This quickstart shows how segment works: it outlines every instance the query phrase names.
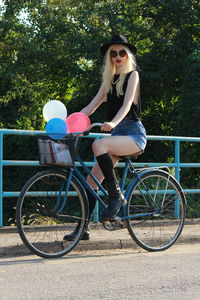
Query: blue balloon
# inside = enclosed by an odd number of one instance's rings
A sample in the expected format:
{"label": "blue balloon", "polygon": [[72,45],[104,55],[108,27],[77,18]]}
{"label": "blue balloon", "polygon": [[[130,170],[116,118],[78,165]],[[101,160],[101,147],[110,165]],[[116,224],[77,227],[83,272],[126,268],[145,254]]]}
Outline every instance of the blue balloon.
{"label": "blue balloon", "polygon": [[62,138],[66,135],[67,131],[67,126],[64,120],[58,118],[54,118],[50,120],[49,120],[46,125],[46,132],[50,138],[54,139],[58,139]]}

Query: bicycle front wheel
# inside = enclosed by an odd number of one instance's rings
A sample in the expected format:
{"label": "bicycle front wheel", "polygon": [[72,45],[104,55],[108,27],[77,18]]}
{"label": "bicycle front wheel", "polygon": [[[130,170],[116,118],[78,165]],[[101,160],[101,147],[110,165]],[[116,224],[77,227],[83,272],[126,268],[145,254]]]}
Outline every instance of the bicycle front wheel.
{"label": "bicycle front wheel", "polygon": [[148,251],[161,251],[166,249],[173,245],[181,233],[184,224],[186,199],[177,181],[171,175],[164,171],[160,170],[153,170],[142,174],[135,184],[131,188],[128,195],[127,212],[127,218],[128,216],[127,225],[128,231],[135,242],[144,249]]}
{"label": "bicycle front wheel", "polygon": [[[46,170],[35,175],[26,183],[21,192],[17,202],[16,219],[19,233],[23,241],[35,254],[45,258],[56,258],[68,253],[77,245],[83,233],[87,216],[88,216],[88,204],[83,190],[75,178],[69,179],[69,174],[58,170]],[[68,235],[73,232],[76,232],[75,238],[70,241],[63,240],[64,236]]]}

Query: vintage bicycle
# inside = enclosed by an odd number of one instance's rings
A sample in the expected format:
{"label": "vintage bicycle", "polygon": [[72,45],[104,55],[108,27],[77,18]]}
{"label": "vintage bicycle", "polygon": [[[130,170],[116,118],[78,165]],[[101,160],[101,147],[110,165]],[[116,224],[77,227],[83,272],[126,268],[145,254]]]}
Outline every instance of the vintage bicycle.
{"label": "vintage bicycle", "polygon": [[[105,229],[112,231],[126,228],[132,238],[139,246],[148,251],[162,251],[172,246],[181,234],[184,224],[186,205],[186,198],[180,185],[170,173],[168,167],[164,166],[149,168],[135,168],[131,157],[124,157],[125,163],[120,183],[120,187],[127,201],[120,209],[117,219],[108,221],[102,220],[102,213],[106,206],[108,194],[103,185],[92,175],[90,170],[80,157],[78,149],[80,149],[82,136],[91,134],[90,130],[95,126],[100,126],[100,123],[94,123],[84,132],[69,134],[61,137],[44,134],[38,136],[40,159],[41,165],[48,166],[47,169],[36,174],[28,180],[22,189],[17,202],[16,215],[17,226],[21,238],[25,245],[37,255],[46,258],[54,258],[63,256],[73,250],[80,240],[83,234],[85,225],[88,221],[89,209],[85,188],[89,189],[99,203],[100,211],[100,219]],[[88,174],[95,181],[99,189],[97,193],[89,186],[86,180]],[[77,236],[71,241],[66,241],[62,237],[75,231]],[[81,167],[77,166],[77,161]]]}

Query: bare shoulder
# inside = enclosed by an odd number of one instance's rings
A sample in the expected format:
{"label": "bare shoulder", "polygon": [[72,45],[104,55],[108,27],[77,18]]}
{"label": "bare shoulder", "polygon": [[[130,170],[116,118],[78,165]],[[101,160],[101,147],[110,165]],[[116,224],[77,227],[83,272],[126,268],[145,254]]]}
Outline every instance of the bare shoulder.
{"label": "bare shoulder", "polygon": [[132,72],[128,80],[128,86],[133,86],[134,84],[134,86],[138,84],[139,82],[139,75],[138,71],[132,71]]}
{"label": "bare shoulder", "polygon": [[133,70],[130,76],[129,79],[130,80],[132,81],[133,80],[139,80],[139,75],[138,71],[134,70],[134,72]]}

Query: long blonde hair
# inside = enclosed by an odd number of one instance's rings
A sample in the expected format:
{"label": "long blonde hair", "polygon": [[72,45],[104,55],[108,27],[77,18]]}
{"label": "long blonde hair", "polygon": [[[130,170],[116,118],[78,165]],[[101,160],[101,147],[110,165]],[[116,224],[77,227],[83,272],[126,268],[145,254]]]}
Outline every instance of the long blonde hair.
{"label": "long blonde hair", "polygon": [[[136,70],[137,66],[136,62],[135,57],[127,46],[122,46],[122,50],[123,48],[127,53],[128,57],[126,61],[122,66],[120,72],[119,80],[116,85],[117,96],[122,95],[124,94],[123,89],[123,84],[125,79],[126,73],[127,73],[133,70]],[[110,58],[110,52],[112,49],[113,45],[108,48],[108,49],[104,59],[104,63],[102,73],[102,82],[105,87],[106,91],[106,95],[109,91],[112,91],[112,81],[113,77],[116,72],[116,69]]]}

